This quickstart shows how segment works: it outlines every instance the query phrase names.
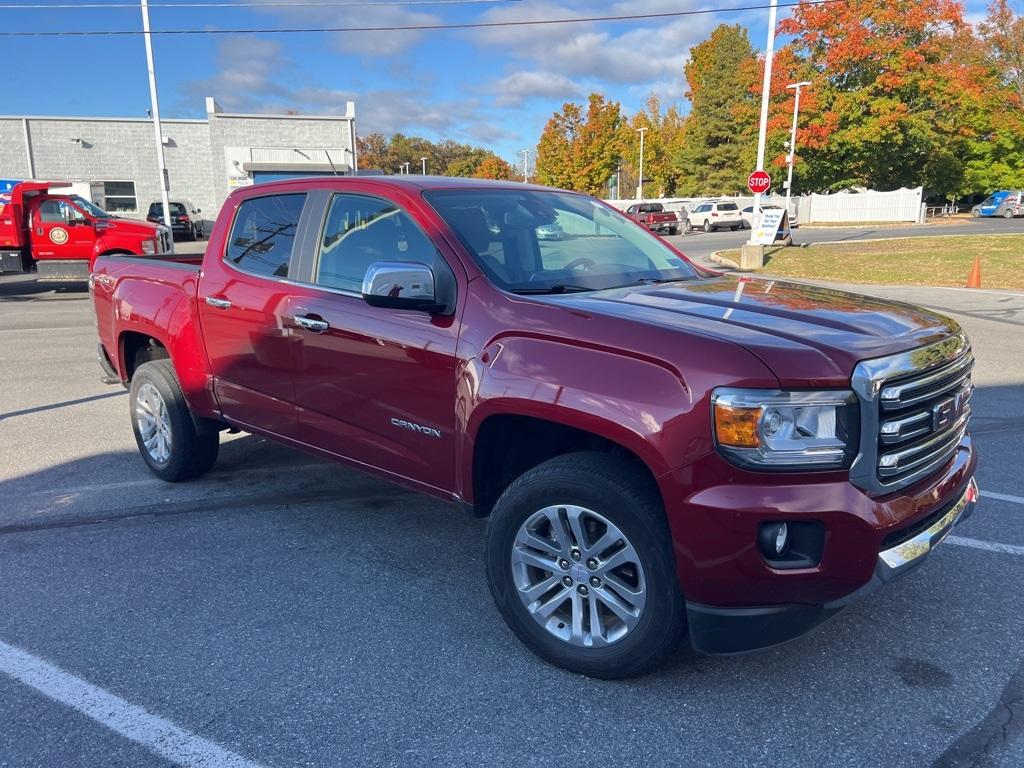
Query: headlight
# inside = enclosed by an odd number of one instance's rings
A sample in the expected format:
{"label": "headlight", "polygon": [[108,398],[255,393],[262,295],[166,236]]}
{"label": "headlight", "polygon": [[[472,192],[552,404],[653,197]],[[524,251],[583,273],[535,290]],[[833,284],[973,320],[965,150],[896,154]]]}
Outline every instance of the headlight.
{"label": "headlight", "polygon": [[148,255],[152,255],[156,252],[155,241],[151,240],[144,240],[142,243],[142,250],[144,254]]}
{"label": "headlight", "polygon": [[840,390],[800,391],[718,388],[712,396],[715,440],[722,454],[741,467],[765,470],[829,469],[849,466],[858,445],[857,432],[859,421],[857,398],[853,392]]}

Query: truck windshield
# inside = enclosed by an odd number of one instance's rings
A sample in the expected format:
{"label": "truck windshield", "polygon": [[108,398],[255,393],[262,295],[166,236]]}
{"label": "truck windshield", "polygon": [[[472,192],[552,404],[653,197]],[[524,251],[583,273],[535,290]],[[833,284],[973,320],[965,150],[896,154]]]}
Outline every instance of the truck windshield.
{"label": "truck windshield", "polygon": [[79,196],[75,195],[69,198],[82,211],[95,218],[112,218],[112,215],[108,213],[91,202]]}
{"label": "truck windshield", "polygon": [[560,191],[500,189],[468,190],[437,190],[424,192],[425,198],[453,230],[493,282],[505,291],[529,293],[565,293],[569,285],[574,290],[598,290],[645,283],[699,278],[698,272],[663,242],[619,213],[588,196]]}

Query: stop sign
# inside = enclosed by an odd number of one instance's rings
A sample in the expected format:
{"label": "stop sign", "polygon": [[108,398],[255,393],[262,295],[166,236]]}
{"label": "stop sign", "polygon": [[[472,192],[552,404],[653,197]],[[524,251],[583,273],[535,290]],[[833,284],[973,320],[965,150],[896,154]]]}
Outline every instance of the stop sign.
{"label": "stop sign", "polygon": [[749,190],[753,193],[765,193],[771,188],[771,177],[765,170],[757,170],[749,175],[747,185]]}

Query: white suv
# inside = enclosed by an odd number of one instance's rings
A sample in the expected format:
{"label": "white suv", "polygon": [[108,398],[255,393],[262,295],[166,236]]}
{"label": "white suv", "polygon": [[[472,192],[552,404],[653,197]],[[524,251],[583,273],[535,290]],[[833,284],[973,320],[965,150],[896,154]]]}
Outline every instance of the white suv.
{"label": "white suv", "polygon": [[702,228],[706,233],[720,228],[727,227],[734,231],[743,226],[740,210],[737,204],[732,201],[715,201],[700,204],[694,207],[689,214],[687,228],[691,232],[698,228]]}

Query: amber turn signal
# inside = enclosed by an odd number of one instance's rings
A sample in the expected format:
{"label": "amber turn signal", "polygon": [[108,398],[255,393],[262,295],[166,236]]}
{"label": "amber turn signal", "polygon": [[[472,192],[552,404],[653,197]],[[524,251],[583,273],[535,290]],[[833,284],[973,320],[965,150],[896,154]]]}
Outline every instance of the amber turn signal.
{"label": "amber turn signal", "polygon": [[762,408],[736,407],[716,402],[714,407],[716,436],[718,443],[725,446],[755,448],[760,446],[760,440],[758,435],[757,426],[762,413]]}

